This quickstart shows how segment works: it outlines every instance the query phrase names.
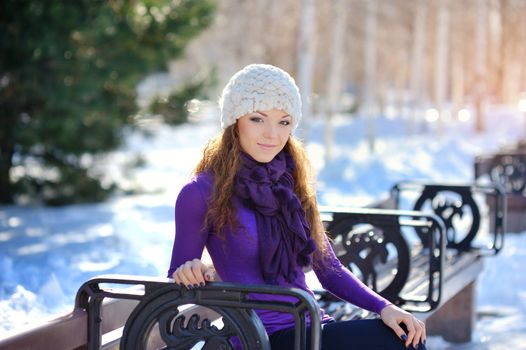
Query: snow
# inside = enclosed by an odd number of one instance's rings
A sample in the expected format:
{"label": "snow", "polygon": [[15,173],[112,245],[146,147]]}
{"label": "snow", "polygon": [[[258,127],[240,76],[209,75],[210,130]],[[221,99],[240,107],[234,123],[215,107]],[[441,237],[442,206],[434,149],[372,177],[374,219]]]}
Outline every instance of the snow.
{"label": "snow", "polygon": [[[206,141],[220,130],[217,121],[207,116],[198,121],[172,128],[153,123],[144,126],[152,136],[136,133],[129,135],[126,147],[111,154],[106,160],[106,175],[129,186],[139,184],[146,194],[114,198],[104,203],[68,206],[59,208],[0,206],[0,338],[18,330],[71,310],[76,291],[82,282],[96,275],[111,273],[158,276],[164,276],[168,266],[174,231],[173,216],[174,204],[177,193],[190,176]],[[494,150],[503,145],[512,144],[525,135],[524,118],[519,113],[506,109],[493,108],[488,114],[486,132],[479,134],[473,133],[473,122],[450,121],[441,125],[436,123],[417,126],[428,129],[410,135],[406,118],[375,118],[375,151],[371,152],[366,136],[366,120],[346,116],[334,117],[334,152],[331,160],[325,161],[323,140],[324,122],[318,119],[311,121],[303,132],[307,136],[305,144],[318,178],[317,186],[320,205],[361,206],[388,194],[391,185],[400,180],[413,179],[441,182],[470,182],[473,178],[473,160],[475,155]],[[526,349],[526,274],[519,272],[526,257],[526,232],[507,234],[504,248],[498,256],[485,258],[485,267],[477,286],[477,326],[473,341],[469,344],[451,345],[439,337],[429,337],[428,349]],[[147,165],[139,170],[131,181],[126,183],[117,169],[139,151],[143,153]]]}

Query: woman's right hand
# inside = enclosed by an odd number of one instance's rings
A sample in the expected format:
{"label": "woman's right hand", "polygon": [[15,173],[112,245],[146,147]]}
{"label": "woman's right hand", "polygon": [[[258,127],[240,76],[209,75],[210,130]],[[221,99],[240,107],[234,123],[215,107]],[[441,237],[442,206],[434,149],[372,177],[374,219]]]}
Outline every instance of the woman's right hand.
{"label": "woman's right hand", "polygon": [[186,262],[177,268],[172,275],[174,282],[180,285],[183,285],[190,289],[194,288],[203,287],[206,282],[214,281],[215,279],[216,273],[214,268],[205,264],[197,258]]}

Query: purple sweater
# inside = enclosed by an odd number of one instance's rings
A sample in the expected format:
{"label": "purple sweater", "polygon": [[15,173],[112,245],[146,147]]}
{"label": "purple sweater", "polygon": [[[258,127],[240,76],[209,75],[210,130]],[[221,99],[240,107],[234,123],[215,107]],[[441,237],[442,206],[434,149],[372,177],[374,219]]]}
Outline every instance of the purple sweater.
{"label": "purple sweater", "polygon": [[[233,232],[229,229],[225,230],[226,240],[226,245],[209,229],[202,229],[207,209],[207,201],[212,194],[213,178],[203,172],[183,187],[176,200],[175,213],[176,233],[168,276],[171,277],[174,271],[185,262],[196,258],[200,259],[205,246],[213,261],[216,271],[222,281],[243,284],[265,284],[264,280],[259,267],[257,229],[255,213],[237,201],[237,219],[245,227],[247,232]],[[366,286],[346,268],[341,264],[329,245],[330,261],[324,266],[316,263],[313,269],[322,286],[337,297],[370,311],[378,313],[390,302],[377,294]],[[295,326],[292,315],[276,311],[262,310],[256,310],[264,325],[269,335],[278,330]],[[303,271],[298,267],[297,278],[290,284],[283,277],[278,278],[278,284],[283,286],[300,288],[313,294],[307,285]],[[274,300],[290,300],[291,297],[279,296],[266,296]],[[322,323],[332,319],[321,309]],[[261,299],[265,296],[257,296]]]}

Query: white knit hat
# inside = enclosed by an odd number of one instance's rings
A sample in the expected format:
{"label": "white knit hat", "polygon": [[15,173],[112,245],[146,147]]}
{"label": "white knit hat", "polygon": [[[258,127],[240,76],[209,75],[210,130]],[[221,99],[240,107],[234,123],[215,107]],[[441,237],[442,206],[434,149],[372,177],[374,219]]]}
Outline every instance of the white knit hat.
{"label": "white knit hat", "polygon": [[249,113],[256,111],[265,111],[273,109],[279,109],[288,113],[292,118],[292,126],[295,130],[301,119],[301,99],[298,87],[297,87],[293,78],[285,71],[277,67],[266,64],[252,64],[245,67],[237,73],[233,75],[223,90],[219,103],[221,114],[221,127],[224,129],[235,123],[237,119]]}

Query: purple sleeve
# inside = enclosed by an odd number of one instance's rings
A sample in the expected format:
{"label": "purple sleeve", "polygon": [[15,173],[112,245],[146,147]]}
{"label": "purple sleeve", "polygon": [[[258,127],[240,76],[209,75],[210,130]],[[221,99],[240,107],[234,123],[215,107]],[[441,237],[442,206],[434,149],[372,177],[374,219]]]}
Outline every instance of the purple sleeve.
{"label": "purple sleeve", "polygon": [[168,272],[168,277],[172,277],[173,272],[181,265],[187,261],[192,260],[196,258],[200,259],[207,240],[207,230],[203,229],[204,220],[207,210],[207,204],[200,188],[198,182],[192,181],[183,187],[178,196],[175,207],[175,235],[170,266]]}
{"label": "purple sleeve", "polygon": [[330,243],[327,241],[329,255],[321,262],[320,257],[316,257],[318,264],[314,264],[313,269],[321,284],[325,289],[337,297],[369,311],[379,314],[383,308],[391,303],[368,287],[345,267],[341,263],[335,255]]}

